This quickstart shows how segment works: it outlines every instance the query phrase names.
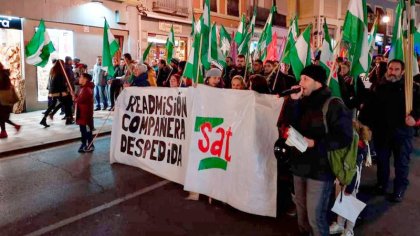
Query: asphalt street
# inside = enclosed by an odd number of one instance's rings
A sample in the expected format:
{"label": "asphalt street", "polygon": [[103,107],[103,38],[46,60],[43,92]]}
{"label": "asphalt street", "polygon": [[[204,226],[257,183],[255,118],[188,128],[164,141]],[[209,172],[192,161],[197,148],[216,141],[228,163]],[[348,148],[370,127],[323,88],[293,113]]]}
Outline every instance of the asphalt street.
{"label": "asphalt street", "polygon": [[[298,235],[296,218],[285,215],[275,218],[256,216],[239,211],[223,203],[216,201],[209,205],[206,197],[201,196],[199,201],[189,201],[184,199],[187,195],[182,186],[162,179],[137,168],[119,164],[109,164],[109,150],[110,140],[109,136],[98,139],[95,144],[96,150],[89,154],[79,154],[77,150],[80,143],[77,142],[0,159],[0,235],[155,235]],[[375,168],[364,169],[360,198],[368,204],[356,226],[356,235],[420,235],[417,228],[417,223],[420,216],[420,200],[418,196],[420,192],[420,140],[416,139],[410,174],[411,183],[403,203],[393,204],[387,201],[385,196],[375,196],[371,189],[375,182]]]}

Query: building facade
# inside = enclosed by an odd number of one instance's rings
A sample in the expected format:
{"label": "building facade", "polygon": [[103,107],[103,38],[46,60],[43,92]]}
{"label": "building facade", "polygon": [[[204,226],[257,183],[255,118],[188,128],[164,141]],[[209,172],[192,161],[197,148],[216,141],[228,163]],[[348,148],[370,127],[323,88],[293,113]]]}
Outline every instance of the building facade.
{"label": "building facade", "polygon": [[0,61],[12,70],[13,83],[23,101],[15,106],[15,112],[30,111],[46,108],[48,92],[47,88],[49,71],[52,66],[51,61],[43,68],[26,64],[24,58],[24,46],[30,41],[41,19],[43,19],[50,37],[56,49],[50,59],[58,58],[62,59],[66,56],[77,57],[91,69],[95,62],[97,56],[102,55],[102,45],[104,18],[108,21],[112,32],[120,43],[120,51],[133,53],[136,59],[138,50],[138,30],[139,26],[137,6],[129,1],[105,1],[95,2],[87,0],[2,0],[0,10],[1,20],[7,20],[11,19],[16,22],[20,22],[21,27],[10,28],[1,23],[0,34]]}

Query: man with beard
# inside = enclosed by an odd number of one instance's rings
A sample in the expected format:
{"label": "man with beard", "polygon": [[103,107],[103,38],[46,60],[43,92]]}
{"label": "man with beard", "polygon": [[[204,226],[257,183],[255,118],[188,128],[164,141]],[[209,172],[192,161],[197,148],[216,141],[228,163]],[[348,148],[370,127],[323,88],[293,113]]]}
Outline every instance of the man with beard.
{"label": "man with beard", "polygon": [[377,190],[378,194],[386,194],[389,185],[390,171],[390,157],[392,153],[394,157],[395,178],[393,193],[389,199],[394,202],[401,202],[405,192],[409,183],[408,179],[410,155],[413,149],[412,142],[413,132],[413,127],[420,116],[420,101],[419,86],[414,83],[413,92],[413,110],[408,114],[406,114],[405,107],[405,89],[404,68],[404,62],[394,59],[388,63],[387,71],[384,77],[373,90],[371,98],[367,100],[358,119],[370,127],[373,133],[374,140],[377,156]]}
{"label": "man with beard", "polygon": [[223,73],[222,78],[224,82],[225,86],[225,88],[231,88],[231,80],[230,73],[232,70],[234,66],[232,57],[228,56],[227,58],[226,56],[226,66],[223,70]]}
{"label": "man with beard", "polygon": [[244,55],[240,54],[237,56],[236,63],[236,67],[230,71],[230,79],[231,81],[233,77],[237,75],[239,75],[243,77],[246,84],[247,84],[247,80],[248,81],[245,75],[246,64],[245,57]]}
{"label": "man with beard", "polygon": [[269,60],[267,60],[264,65],[263,70],[263,76],[267,78],[268,80],[268,77],[272,72],[274,68],[274,64],[273,61]]}
{"label": "man with beard", "polygon": [[252,69],[253,71],[252,75],[263,75],[263,64],[262,60],[258,59],[254,61],[252,65]]}

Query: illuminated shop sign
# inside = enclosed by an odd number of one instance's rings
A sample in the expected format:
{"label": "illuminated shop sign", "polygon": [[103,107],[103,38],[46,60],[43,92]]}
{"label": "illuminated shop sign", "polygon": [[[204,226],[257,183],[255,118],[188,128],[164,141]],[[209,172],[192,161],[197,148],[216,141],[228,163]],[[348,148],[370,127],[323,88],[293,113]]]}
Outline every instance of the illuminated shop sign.
{"label": "illuminated shop sign", "polygon": [[16,29],[20,30],[22,29],[22,25],[21,20],[22,19],[14,17],[0,16],[0,28],[11,29]]}

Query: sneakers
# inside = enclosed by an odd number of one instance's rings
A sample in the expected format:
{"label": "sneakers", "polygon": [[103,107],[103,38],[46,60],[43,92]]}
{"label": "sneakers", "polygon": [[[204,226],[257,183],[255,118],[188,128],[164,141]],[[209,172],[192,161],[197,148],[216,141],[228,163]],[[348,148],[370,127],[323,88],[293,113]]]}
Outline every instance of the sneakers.
{"label": "sneakers", "polygon": [[0,139],[3,139],[8,137],[8,135],[6,131],[1,131],[0,134]]}
{"label": "sneakers", "polygon": [[89,148],[89,146],[84,148],[84,152],[93,152],[95,150],[95,146],[92,144]]}
{"label": "sneakers", "polygon": [[344,233],[344,227],[340,225],[336,222],[332,222],[334,223],[329,227],[329,230],[330,234],[339,234]]}
{"label": "sneakers", "polygon": [[354,236],[354,232],[351,230],[344,230],[346,231],[342,233],[341,236]]}
{"label": "sneakers", "polygon": [[85,148],[87,148],[83,145],[81,146],[80,147],[78,150],[79,153],[85,153]]}

